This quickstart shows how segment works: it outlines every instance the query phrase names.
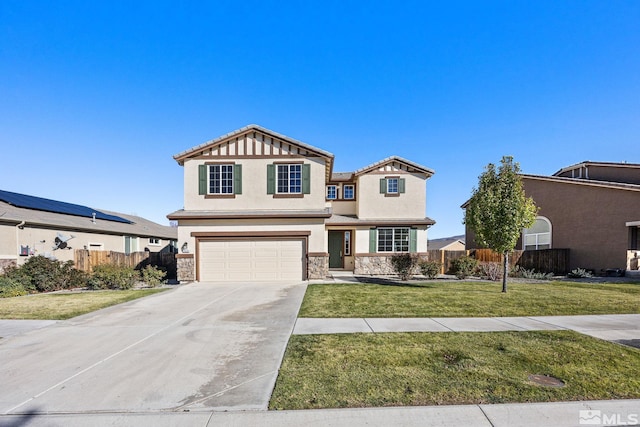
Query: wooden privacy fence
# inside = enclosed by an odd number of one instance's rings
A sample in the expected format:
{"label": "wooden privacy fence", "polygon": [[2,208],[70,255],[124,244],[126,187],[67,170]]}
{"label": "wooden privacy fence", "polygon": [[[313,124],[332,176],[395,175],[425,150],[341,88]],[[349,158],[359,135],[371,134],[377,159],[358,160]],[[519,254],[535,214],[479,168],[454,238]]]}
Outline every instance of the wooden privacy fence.
{"label": "wooden privacy fence", "polygon": [[128,254],[111,251],[98,251],[92,250],[76,249],[74,256],[75,265],[76,269],[87,272],[91,272],[95,266],[106,264],[135,268],[139,268],[148,264],[158,267],[164,267],[167,271],[167,277],[170,279],[175,278],[176,263],[175,258],[175,254],[170,253],[135,252]]}
{"label": "wooden privacy fence", "polygon": [[[527,251],[517,250],[510,253],[509,260],[510,269],[516,266],[529,270],[533,269],[538,272],[549,273],[553,273],[557,275],[564,275],[569,273],[569,249],[543,249],[541,250],[533,250]],[[463,256],[470,256],[481,262],[489,262],[502,263],[502,254],[494,252],[490,249],[477,249],[473,250],[459,251],[428,250],[428,260],[433,261],[438,261],[441,265],[441,274],[445,274],[451,271],[451,267],[452,261]]]}
{"label": "wooden privacy fence", "polygon": [[[538,250],[530,250],[528,251],[516,250],[509,254],[509,264],[511,268],[518,266],[525,269],[546,273],[553,273],[557,275],[564,275],[569,273],[570,257],[570,253],[569,249],[542,249]],[[471,255],[480,262],[493,262],[502,263],[502,254],[494,252],[490,249],[476,249],[471,251]]]}

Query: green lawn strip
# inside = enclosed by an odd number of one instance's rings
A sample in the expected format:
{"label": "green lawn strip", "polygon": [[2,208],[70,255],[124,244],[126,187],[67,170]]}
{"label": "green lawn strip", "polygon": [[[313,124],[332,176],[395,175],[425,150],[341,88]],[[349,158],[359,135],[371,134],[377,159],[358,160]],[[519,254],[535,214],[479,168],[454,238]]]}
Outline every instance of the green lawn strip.
{"label": "green lawn strip", "polygon": [[111,306],[167,290],[165,287],[156,289],[124,290],[102,291],[93,291],[74,293],[61,293],[39,294],[0,299],[0,319],[27,319],[50,320],[63,320]]}
{"label": "green lawn strip", "polygon": [[501,284],[492,282],[439,282],[435,281],[409,285],[355,284],[319,284],[309,285],[298,317],[489,317],[522,316],[640,313],[640,284],[586,283],[563,282],[523,283],[510,283],[508,293],[501,293]]}
{"label": "green lawn strip", "polygon": [[[295,335],[291,337],[270,403],[270,410],[298,409],[494,403],[567,401],[593,399],[623,399],[640,397],[640,351],[568,331],[537,331],[532,332],[458,333],[418,333]],[[565,387],[555,388],[536,385],[528,379],[533,374],[554,376],[565,382]]]}

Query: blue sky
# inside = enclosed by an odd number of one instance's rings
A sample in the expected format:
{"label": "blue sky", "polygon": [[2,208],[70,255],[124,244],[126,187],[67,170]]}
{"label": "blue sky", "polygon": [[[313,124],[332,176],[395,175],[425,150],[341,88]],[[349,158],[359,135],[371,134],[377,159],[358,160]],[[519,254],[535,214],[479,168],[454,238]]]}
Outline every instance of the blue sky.
{"label": "blue sky", "polygon": [[525,173],[552,174],[561,168],[584,160],[640,163],[640,2],[636,1],[374,1],[152,1],[0,1],[0,188],[125,213],[133,213],[167,225],[166,214],[183,207],[182,169],[172,155],[253,122],[336,154],[335,171],[351,171],[392,155],[399,155],[437,171],[427,184],[427,215],[438,222],[429,232],[432,239],[463,233],[461,204],[468,198],[486,164],[512,154]]}

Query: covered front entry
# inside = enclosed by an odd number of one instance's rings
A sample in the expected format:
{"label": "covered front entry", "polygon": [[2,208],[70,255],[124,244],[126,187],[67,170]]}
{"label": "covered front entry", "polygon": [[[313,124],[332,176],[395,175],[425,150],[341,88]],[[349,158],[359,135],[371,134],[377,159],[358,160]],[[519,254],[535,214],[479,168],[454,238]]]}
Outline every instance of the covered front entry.
{"label": "covered front entry", "polygon": [[245,281],[250,282],[273,281],[296,281],[304,279],[305,267],[306,244],[304,239],[287,239],[258,238],[254,239],[201,240],[198,246],[197,273],[199,282],[234,282]]}

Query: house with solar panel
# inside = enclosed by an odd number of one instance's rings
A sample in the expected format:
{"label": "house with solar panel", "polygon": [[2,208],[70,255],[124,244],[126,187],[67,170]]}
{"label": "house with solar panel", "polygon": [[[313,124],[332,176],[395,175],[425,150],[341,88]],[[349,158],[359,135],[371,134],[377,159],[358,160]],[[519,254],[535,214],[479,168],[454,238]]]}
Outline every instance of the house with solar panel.
{"label": "house with solar panel", "polygon": [[129,253],[141,251],[160,252],[174,252],[177,235],[177,229],[161,225],[140,217],[90,208],[90,207],[0,190],[0,271],[7,265],[24,263],[30,256],[41,255],[62,261],[74,261],[74,249],[110,251]]}

